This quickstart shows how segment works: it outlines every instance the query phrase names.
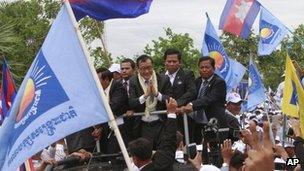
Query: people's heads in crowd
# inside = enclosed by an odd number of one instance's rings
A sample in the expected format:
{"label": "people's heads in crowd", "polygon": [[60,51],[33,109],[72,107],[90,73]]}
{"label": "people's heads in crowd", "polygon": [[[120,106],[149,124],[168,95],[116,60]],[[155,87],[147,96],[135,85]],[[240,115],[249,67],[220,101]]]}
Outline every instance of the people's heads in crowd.
{"label": "people's heads in crowd", "polygon": [[111,81],[113,78],[113,73],[111,72],[107,69],[103,67],[99,68],[96,71],[100,82],[103,88],[104,89],[105,89],[109,86]]}
{"label": "people's heads in crowd", "polygon": [[146,80],[150,80],[153,74],[153,61],[151,57],[147,55],[142,55],[138,57],[136,62],[138,69],[138,71],[141,76],[142,77]]}
{"label": "people's heads in crowd", "polygon": [[182,55],[180,51],[176,49],[170,49],[172,48],[168,49],[167,49],[164,54],[164,58],[165,66],[166,70],[171,74],[175,73],[181,66],[181,57]]}
{"label": "people's heads in crowd", "polygon": [[284,145],[284,148],[290,158],[294,157],[295,155],[294,147],[295,147],[293,143],[295,141],[291,139],[287,141],[286,141]]}
{"label": "people's heads in crowd", "polygon": [[133,75],[136,70],[135,62],[131,59],[129,58],[127,58],[121,61],[121,75],[123,79],[128,80],[132,75],[133,77]]}
{"label": "people's heads in crowd", "polygon": [[242,169],[243,164],[245,160],[245,155],[239,151],[237,149],[235,152],[234,150],[233,156],[232,156],[229,164],[230,168],[229,166],[230,171],[241,171]]}
{"label": "people's heads in crowd", "polygon": [[215,60],[212,58],[208,56],[204,57],[201,57],[199,60],[198,65],[200,74],[203,79],[208,79],[214,74],[215,68]]}
{"label": "people's heads in crowd", "polygon": [[129,143],[129,152],[135,165],[139,168],[144,165],[150,162],[152,154],[153,147],[151,142],[148,140],[144,138],[139,138],[135,140],[134,140]]}
{"label": "people's heads in crowd", "polygon": [[232,92],[228,94],[226,98],[226,109],[230,112],[235,115],[238,115],[239,114],[241,109],[241,105],[243,101],[238,93],[234,92]]}
{"label": "people's heads in crowd", "polygon": [[121,77],[121,72],[120,65],[116,63],[114,63],[110,66],[109,71],[113,73],[113,79],[115,80],[119,80],[123,77]]}

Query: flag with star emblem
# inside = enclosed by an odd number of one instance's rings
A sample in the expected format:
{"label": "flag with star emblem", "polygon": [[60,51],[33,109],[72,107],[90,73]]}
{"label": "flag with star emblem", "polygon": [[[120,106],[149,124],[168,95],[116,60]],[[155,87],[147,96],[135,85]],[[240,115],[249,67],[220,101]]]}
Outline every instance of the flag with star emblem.
{"label": "flag with star emblem", "polygon": [[258,13],[260,8],[260,4],[258,1],[254,0],[227,0],[226,4],[222,13],[221,16],[220,20],[219,29],[236,35],[241,37],[242,38],[246,38],[248,37],[253,23]]}
{"label": "flag with star emblem", "polygon": [[261,7],[259,29],[260,35],[260,39],[258,47],[258,54],[259,56],[271,54],[275,48],[276,48],[286,35],[288,31],[285,25],[284,25],[266,9],[263,6]]}
{"label": "flag with star emblem", "polygon": [[265,88],[264,87],[260,74],[253,61],[251,57],[250,58],[250,62],[248,68],[249,73],[248,88],[248,93],[246,105],[245,103],[244,105],[247,111],[253,108],[259,104],[266,100]]}

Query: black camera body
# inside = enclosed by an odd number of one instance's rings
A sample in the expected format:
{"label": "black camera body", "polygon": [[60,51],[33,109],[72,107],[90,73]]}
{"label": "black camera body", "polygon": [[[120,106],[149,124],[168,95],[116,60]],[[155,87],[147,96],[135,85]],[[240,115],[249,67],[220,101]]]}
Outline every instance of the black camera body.
{"label": "black camera body", "polygon": [[226,139],[232,139],[230,140],[235,141],[239,140],[240,130],[227,127],[228,128],[218,128],[217,118],[211,118],[208,124],[204,126],[204,128],[202,131],[204,142],[210,143],[221,143]]}

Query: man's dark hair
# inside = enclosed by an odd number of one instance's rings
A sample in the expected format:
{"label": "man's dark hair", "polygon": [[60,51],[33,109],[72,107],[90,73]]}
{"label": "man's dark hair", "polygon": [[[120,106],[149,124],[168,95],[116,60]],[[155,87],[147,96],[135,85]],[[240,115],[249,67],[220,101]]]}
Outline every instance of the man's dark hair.
{"label": "man's dark hair", "polygon": [[243,165],[244,160],[245,162],[245,158],[244,154],[243,154],[239,151],[236,150],[233,155],[229,164],[229,166],[230,166],[237,169],[241,168]]}
{"label": "man's dark hair", "polygon": [[164,60],[166,60],[167,56],[170,55],[175,55],[176,54],[180,63],[182,54],[179,50],[171,48],[170,48],[166,50],[164,54]]}
{"label": "man's dark hair", "polygon": [[146,160],[151,159],[153,147],[151,142],[148,140],[144,138],[137,138],[139,139],[134,140],[129,143],[129,148],[128,148],[131,155],[131,156],[135,156],[139,158],[141,160]]}
{"label": "man's dark hair", "polygon": [[141,55],[138,57],[136,61],[137,67],[139,67],[139,63],[141,62],[145,62],[146,60],[150,59],[153,64],[153,61],[151,57],[145,54],[144,54],[142,55]]}
{"label": "man's dark hair", "polygon": [[107,69],[103,67],[99,67],[101,68],[96,69],[97,74],[101,73],[102,75],[101,74],[101,79],[104,80],[106,79],[111,80],[113,77],[113,73],[111,72]]}
{"label": "man's dark hair", "polygon": [[213,68],[214,70],[215,68],[215,60],[209,56],[204,56],[200,58],[198,62],[198,67],[202,61],[208,61],[209,60],[211,64],[211,65]]}
{"label": "man's dark hair", "polygon": [[135,70],[135,63],[132,59],[128,58],[125,59],[120,62],[123,63],[130,63],[133,70],[134,68]]}

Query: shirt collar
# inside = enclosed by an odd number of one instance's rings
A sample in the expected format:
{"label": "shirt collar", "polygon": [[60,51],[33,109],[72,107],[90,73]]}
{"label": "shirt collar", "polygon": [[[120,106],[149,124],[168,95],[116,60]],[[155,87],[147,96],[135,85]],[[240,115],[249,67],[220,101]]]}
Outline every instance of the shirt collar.
{"label": "shirt collar", "polygon": [[127,80],[123,79],[122,83],[128,82],[126,83],[129,84],[129,79]]}
{"label": "shirt collar", "polygon": [[206,80],[207,79],[202,78],[202,82],[206,82],[204,81],[210,82],[211,80],[214,76],[213,74],[211,77]]}
{"label": "shirt collar", "polygon": [[177,70],[177,71],[172,74],[170,74],[167,70],[165,74],[166,75],[168,75],[170,77],[171,76],[175,78],[175,77],[177,73],[180,69]]}
{"label": "shirt collar", "polygon": [[237,119],[239,119],[237,117],[228,110],[226,108],[226,113],[232,116]]}

